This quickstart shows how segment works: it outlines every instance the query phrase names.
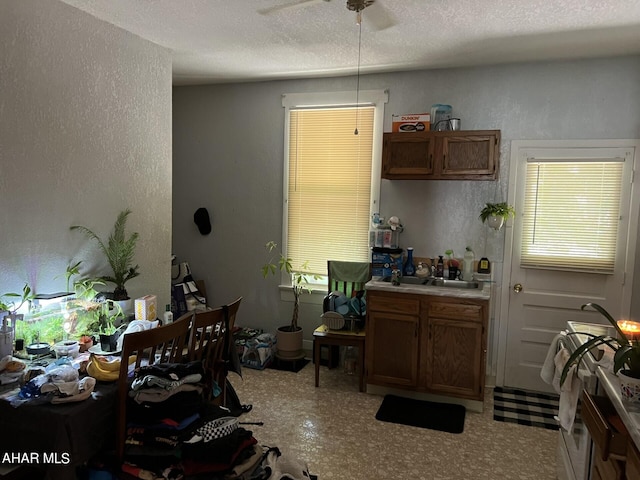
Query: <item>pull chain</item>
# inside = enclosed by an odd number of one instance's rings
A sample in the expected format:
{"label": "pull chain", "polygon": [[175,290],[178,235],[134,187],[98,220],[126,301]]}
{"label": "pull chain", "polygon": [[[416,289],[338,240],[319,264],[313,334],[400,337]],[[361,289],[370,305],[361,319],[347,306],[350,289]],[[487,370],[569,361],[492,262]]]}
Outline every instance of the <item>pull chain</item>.
{"label": "pull chain", "polygon": [[359,118],[359,91],[360,73],[361,51],[361,41],[362,25],[362,21],[361,12],[357,12],[357,23],[359,28],[358,47],[357,77],[356,96],[356,126],[354,131],[354,135],[359,135],[358,128],[357,129]]}

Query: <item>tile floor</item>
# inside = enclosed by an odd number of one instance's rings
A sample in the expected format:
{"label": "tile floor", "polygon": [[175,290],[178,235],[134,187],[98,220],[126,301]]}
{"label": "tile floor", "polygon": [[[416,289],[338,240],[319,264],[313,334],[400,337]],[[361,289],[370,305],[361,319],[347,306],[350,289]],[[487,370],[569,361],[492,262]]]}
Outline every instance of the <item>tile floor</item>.
{"label": "tile floor", "polygon": [[418,479],[441,480],[484,479],[555,480],[555,450],[558,433],[552,430],[493,421],[492,389],[487,389],[484,413],[467,412],[463,434],[453,434],[377,421],[374,417],[382,400],[380,396],[358,392],[358,377],[346,375],[341,369],[321,368],[319,388],[314,388],[314,366],[310,362],[298,374],[268,369],[260,371],[244,368],[242,380],[234,373],[230,374],[230,380],[243,404],[253,404],[253,410],[239,419],[246,422],[263,421],[265,426],[248,426],[260,444],[279,447],[284,453],[306,461],[312,473],[319,476],[320,480],[367,480]]}

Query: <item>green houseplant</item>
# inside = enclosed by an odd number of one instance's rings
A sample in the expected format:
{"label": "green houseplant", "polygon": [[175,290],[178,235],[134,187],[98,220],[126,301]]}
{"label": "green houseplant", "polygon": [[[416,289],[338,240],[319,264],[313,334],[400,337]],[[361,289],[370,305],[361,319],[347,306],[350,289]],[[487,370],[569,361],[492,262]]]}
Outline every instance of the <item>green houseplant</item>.
{"label": "green houseplant", "polygon": [[[22,293],[7,293],[0,295],[0,312],[7,312],[11,315],[16,315],[18,310],[26,303],[29,302],[29,303],[35,299],[35,294],[27,282],[23,287]],[[16,299],[16,301],[12,300],[2,300],[7,298]]]}
{"label": "green houseplant", "polygon": [[574,351],[569,358],[566,363],[561,374],[560,383],[564,383],[570,369],[573,365],[577,365],[585,354],[590,350],[601,345],[607,345],[615,352],[614,356],[613,373],[625,375],[634,379],[640,380],[640,340],[636,337],[630,339],[623,331],[616,320],[601,306],[595,303],[587,303],[580,308],[583,310],[588,307],[594,309],[604,316],[611,325],[615,328],[616,336],[606,335],[595,335],[587,333],[576,332],[575,334],[585,335],[591,338]]}
{"label": "green houseplant", "polygon": [[302,328],[298,325],[300,297],[304,293],[312,293],[309,283],[310,278],[319,279],[318,275],[312,274],[308,272],[308,262],[306,261],[301,265],[299,269],[293,269],[292,260],[281,252],[276,253],[277,245],[274,241],[269,241],[264,245],[269,255],[267,262],[261,268],[264,279],[270,275],[274,275],[278,272],[284,272],[291,276],[291,287],[294,298],[294,303],[291,321],[289,325],[284,326],[277,328],[277,346],[279,355],[283,357],[298,358],[302,353]]}
{"label": "green houseplant", "polygon": [[72,230],[78,230],[84,233],[88,238],[96,241],[100,249],[105,256],[112,270],[112,275],[106,275],[98,277],[102,281],[114,284],[115,286],[112,299],[116,301],[128,300],[129,296],[125,286],[126,283],[139,275],[139,265],[133,263],[136,245],[138,238],[138,234],[136,231],[127,237],[125,233],[125,229],[127,218],[131,212],[129,208],[119,213],[112,232],[109,237],[106,243],[95,233],[87,227],[79,225],[74,225],[69,228]]}
{"label": "green houseplant", "polygon": [[500,230],[507,219],[515,217],[515,210],[512,206],[505,202],[501,202],[499,203],[486,203],[479,216],[483,223],[487,223],[491,227],[497,230]]}

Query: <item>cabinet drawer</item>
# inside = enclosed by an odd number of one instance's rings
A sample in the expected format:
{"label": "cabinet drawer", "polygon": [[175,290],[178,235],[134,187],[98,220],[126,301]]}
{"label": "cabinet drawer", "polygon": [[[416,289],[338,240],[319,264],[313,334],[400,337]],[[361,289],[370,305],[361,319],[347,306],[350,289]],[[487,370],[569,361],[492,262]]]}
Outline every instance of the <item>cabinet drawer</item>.
{"label": "cabinet drawer", "polygon": [[582,403],[582,413],[583,421],[598,449],[599,454],[602,460],[606,461],[611,454],[621,459],[626,457],[626,453],[628,437],[628,433],[625,428],[610,401],[607,397],[591,395],[583,390]]}
{"label": "cabinet drawer", "polygon": [[367,309],[381,312],[400,313],[415,315],[419,315],[419,300],[411,298],[399,298],[396,296],[370,295],[367,299]]}
{"label": "cabinet drawer", "polygon": [[482,306],[473,304],[452,303],[436,302],[429,302],[429,317],[444,318],[458,320],[482,321]]}

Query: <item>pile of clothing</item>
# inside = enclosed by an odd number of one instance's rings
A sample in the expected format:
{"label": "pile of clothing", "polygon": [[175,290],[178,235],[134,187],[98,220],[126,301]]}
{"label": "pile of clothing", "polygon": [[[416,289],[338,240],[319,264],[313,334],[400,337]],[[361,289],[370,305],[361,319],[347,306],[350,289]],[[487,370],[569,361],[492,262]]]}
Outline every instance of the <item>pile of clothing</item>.
{"label": "pile of clothing", "polygon": [[201,382],[204,373],[201,361],[182,364],[172,363],[147,366],[136,369],[129,393],[127,409],[127,427],[124,472],[141,479],[194,480],[198,479],[223,480],[311,479],[307,465],[294,459],[285,459],[276,448],[270,448],[259,445],[252,431],[245,429],[237,417],[228,408],[211,404],[203,399]]}

